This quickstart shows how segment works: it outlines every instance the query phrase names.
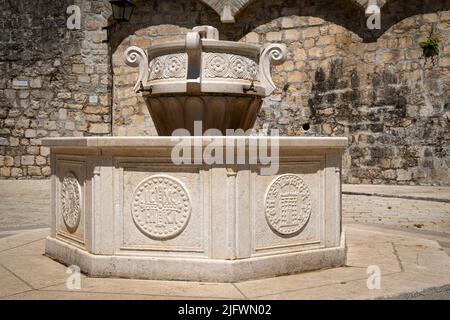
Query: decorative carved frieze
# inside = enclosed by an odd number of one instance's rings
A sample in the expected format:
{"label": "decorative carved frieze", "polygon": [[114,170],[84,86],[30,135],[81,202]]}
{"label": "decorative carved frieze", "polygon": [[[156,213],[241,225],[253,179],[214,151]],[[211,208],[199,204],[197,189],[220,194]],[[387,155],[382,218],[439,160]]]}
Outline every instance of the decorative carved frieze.
{"label": "decorative carved frieze", "polygon": [[[210,26],[200,26],[187,33],[185,41],[175,41],[171,44],[154,46],[146,49],[131,46],[125,52],[125,61],[128,66],[139,67],[139,77],[134,89],[137,93],[145,95],[178,94],[199,95],[203,93],[221,93],[237,95],[247,94],[265,97],[270,95],[276,88],[271,77],[271,66],[283,63],[287,56],[287,47],[283,44],[268,44],[262,47],[245,43],[225,41],[220,41],[218,30]],[[219,79],[224,81],[207,81],[212,79]],[[245,80],[246,83],[233,80]]]}
{"label": "decorative carved frieze", "polygon": [[186,54],[170,54],[166,55],[157,57],[150,62],[149,69],[149,80],[171,79],[176,78],[180,78],[185,79],[187,71]]}
{"label": "decorative carved frieze", "polygon": [[235,54],[213,53],[208,53],[204,53],[203,63],[204,67],[204,74],[206,78],[227,78],[249,80],[257,80],[258,74],[258,64],[253,60],[244,56],[234,55]]}

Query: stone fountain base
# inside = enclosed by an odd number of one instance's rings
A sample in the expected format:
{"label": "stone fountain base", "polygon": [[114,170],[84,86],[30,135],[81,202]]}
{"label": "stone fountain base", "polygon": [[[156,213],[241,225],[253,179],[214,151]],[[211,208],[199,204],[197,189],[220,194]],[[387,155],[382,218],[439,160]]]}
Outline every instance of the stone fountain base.
{"label": "stone fountain base", "polygon": [[[60,138],[44,140],[44,145],[51,147],[52,175],[52,232],[46,243],[46,255],[67,265],[77,265],[88,275],[102,277],[122,277],[126,278],[231,282],[340,266],[345,263],[345,242],[341,226],[341,187],[340,172],[342,151],[347,144],[347,138],[269,138],[270,143],[279,143],[279,169],[276,174],[262,175],[265,165],[255,164],[224,165],[199,163],[175,165],[172,161],[171,154],[177,142],[168,137],[101,137],[95,138]],[[251,138],[239,137],[222,138],[226,144],[252,146]],[[206,149],[210,141],[208,137],[189,138],[194,144]]]}

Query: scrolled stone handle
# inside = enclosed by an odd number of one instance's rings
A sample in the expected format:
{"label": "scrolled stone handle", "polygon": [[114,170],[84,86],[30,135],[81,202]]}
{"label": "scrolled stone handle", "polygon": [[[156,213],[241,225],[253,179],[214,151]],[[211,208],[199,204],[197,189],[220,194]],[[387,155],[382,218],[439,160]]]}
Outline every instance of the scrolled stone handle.
{"label": "scrolled stone handle", "polygon": [[271,76],[271,65],[278,65],[282,63],[286,60],[287,54],[287,49],[286,45],[282,44],[270,44],[265,46],[261,51],[260,60],[260,66],[259,66],[261,78],[260,81],[265,89],[266,97],[273,93],[276,88]]}
{"label": "scrolled stone handle", "polygon": [[147,83],[149,75],[148,62],[148,57],[147,52],[140,48],[135,46],[130,46],[132,47],[128,47],[124,53],[124,60],[127,65],[131,67],[139,67],[139,75],[137,83],[134,87],[134,91],[137,92],[141,89],[141,87]]}

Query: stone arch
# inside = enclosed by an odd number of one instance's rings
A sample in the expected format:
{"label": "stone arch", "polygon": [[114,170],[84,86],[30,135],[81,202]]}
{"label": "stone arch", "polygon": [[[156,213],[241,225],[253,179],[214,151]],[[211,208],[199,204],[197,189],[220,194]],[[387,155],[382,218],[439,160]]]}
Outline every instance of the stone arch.
{"label": "stone arch", "polygon": [[[280,129],[281,135],[348,135],[351,141],[349,152],[345,157],[343,172],[346,181],[353,183],[378,183],[383,181],[407,183],[411,181],[425,183],[442,180],[442,172],[448,168],[445,162],[444,138],[448,133],[445,112],[450,112],[446,103],[450,86],[445,77],[450,61],[448,54],[449,41],[445,42],[446,49],[442,51],[442,64],[424,74],[424,83],[428,89],[428,102],[423,99],[421,91],[410,84],[421,76],[417,71],[420,54],[418,43],[422,35],[426,35],[429,24],[433,19],[443,24],[439,30],[444,29],[450,20],[449,14],[439,12],[448,10],[450,0],[387,0],[382,7],[382,30],[371,33],[367,31],[364,6],[353,0],[252,0],[238,12],[235,23],[222,23],[216,11],[203,0],[176,0],[170,1],[138,0],[136,14],[130,23],[116,24],[111,30],[110,47],[113,57],[113,111],[114,135],[152,135],[152,121],[144,103],[132,90],[136,80],[135,70],[124,65],[122,53],[129,44],[143,47],[183,39],[186,32],[197,25],[210,25],[219,29],[221,40],[243,41],[257,43],[287,41],[290,57],[285,65],[277,66],[275,83],[279,89],[260,112],[257,125]],[[309,46],[304,40],[312,37],[321,44]],[[328,34],[336,35],[336,40],[330,44]],[[401,40],[406,48],[396,49]],[[328,50],[329,45],[336,46],[336,51]],[[301,32],[301,42],[294,39]],[[394,131],[383,131],[386,125]],[[411,146],[403,146],[407,138]],[[443,77],[435,76],[439,69]],[[414,178],[403,179],[412,173]],[[415,116],[419,111],[426,116]],[[443,88],[435,93],[433,88]],[[308,129],[303,129],[303,124],[308,124]]]}
{"label": "stone arch", "polygon": [[[352,15],[352,19],[359,20],[355,23],[343,20],[339,24],[357,34],[367,42],[374,42],[388,30],[397,23],[409,17],[421,14],[426,14],[450,9],[450,2],[447,0],[436,0],[432,1],[424,0],[420,1],[412,0],[344,0],[339,2],[345,5],[354,5],[354,11],[360,13]],[[245,16],[245,12],[249,12],[253,8],[265,1],[259,0],[197,0],[206,5],[219,15],[222,23],[233,24],[239,24],[242,16]],[[365,13],[370,5],[376,5],[380,8],[381,14],[381,29],[377,30],[368,30],[366,26],[366,20]],[[331,16],[327,13],[328,9],[324,7],[322,11],[325,12],[321,18],[327,19]],[[321,6],[322,0],[314,1],[314,6]],[[290,3],[297,1],[301,5],[305,0],[291,0]],[[298,15],[303,15],[303,12],[299,12]],[[337,21],[330,20],[336,23]]]}
{"label": "stone arch", "polygon": [[[221,21],[224,23],[235,23],[235,16],[237,15],[246,7],[255,0],[198,0],[210,6],[216,13],[220,15]],[[381,8],[386,4],[388,0],[348,0],[360,5],[363,9],[367,8],[369,4],[373,4],[377,5]]]}
{"label": "stone arch", "polygon": [[[153,0],[135,0],[136,5],[135,14],[130,23],[122,24],[113,27],[111,46],[113,50],[120,44],[125,37],[134,33],[140,28],[145,28],[151,26],[171,24],[190,29],[198,25],[210,25],[216,27],[219,31],[222,39],[236,41],[245,36],[248,32],[259,24],[264,24],[286,15],[308,16],[312,14],[322,19],[339,25],[363,37],[364,13],[363,7],[356,2],[360,0],[317,0],[305,10],[299,8],[304,7],[305,0],[287,0],[279,1],[276,5],[270,0],[195,0],[187,1],[181,4],[188,10],[197,3],[196,15],[199,11],[201,14],[181,20],[171,19],[170,15],[161,16],[161,7],[165,6],[170,7],[170,2],[163,2],[159,3]],[[271,12],[256,22],[248,18],[254,10],[254,5],[259,10],[264,7],[270,9],[276,6],[281,7],[284,2],[291,5],[298,4],[299,10],[290,14],[279,11]],[[234,4],[231,11],[237,15],[234,23],[223,23],[217,13],[224,9],[223,4]],[[135,20],[136,12],[145,7],[151,7],[153,11],[149,11],[146,19]],[[346,9],[338,14],[334,13],[340,5],[346,5]],[[108,22],[110,25],[112,17],[109,17]],[[151,16],[153,12],[158,12],[155,16]],[[127,34],[121,31],[127,28]],[[341,14],[345,11],[345,15]]]}
{"label": "stone arch", "polygon": [[364,37],[364,42],[374,42],[393,27],[404,20],[411,17],[450,10],[450,0],[385,0],[381,9],[381,30],[366,30]]}
{"label": "stone arch", "polygon": [[[331,2],[327,0],[316,0],[313,5],[307,7],[315,7],[320,9],[315,10],[318,17],[341,26],[356,34],[366,42],[374,42],[395,24],[411,16],[450,9],[449,0],[437,0],[431,1],[427,0],[337,0]],[[141,21],[137,24],[118,27],[129,29],[129,35],[136,31],[135,26],[145,27],[149,25],[166,24],[173,24],[189,29],[197,25],[204,24],[211,25],[219,29],[222,38],[229,40],[237,40],[241,38],[250,30],[256,27],[253,21],[245,19],[254,9],[262,6],[271,7],[272,3],[268,0],[192,0],[186,5],[192,7],[194,2],[198,3],[197,11],[202,11],[201,16],[191,17],[189,21],[174,21],[164,17],[150,17],[153,12],[149,12],[148,21]],[[378,30],[368,30],[366,26],[365,8],[372,1],[376,1],[381,8],[382,28]],[[309,10],[299,10],[298,12],[290,13],[271,13],[265,17],[266,22],[284,15],[291,15],[306,16],[310,14]],[[154,7],[156,2],[151,0],[136,0],[137,10],[141,7],[149,5]],[[305,0],[282,0],[288,4],[296,3],[300,7],[304,5]],[[224,23],[220,16],[224,11],[229,22],[233,19],[234,23]],[[106,14],[109,26],[113,20],[107,7]],[[113,50],[123,38],[114,36],[116,44],[112,43]],[[346,8],[339,12],[339,6]],[[339,14],[331,12],[336,10]],[[157,7],[164,4],[156,4]]]}

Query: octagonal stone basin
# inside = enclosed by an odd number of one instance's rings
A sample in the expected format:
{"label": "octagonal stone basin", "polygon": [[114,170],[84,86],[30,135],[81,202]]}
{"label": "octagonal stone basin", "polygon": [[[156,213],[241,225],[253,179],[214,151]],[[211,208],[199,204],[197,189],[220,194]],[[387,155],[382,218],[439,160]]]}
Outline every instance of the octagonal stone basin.
{"label": "octagonal stone basin", "polygon": [[52,214],[51,233],[46,242],[46,255],[69,266],[76,265],[89,276],[145,279],[220,282],[235,282],[340,266],[345,263],[345,235],[341,226],[341,182],[340,177],[342,153],[347,145],[347,138],[312,137],[235,137],[216,137],[221,153],[226,154],[238,146],[248,151],[256,145],[269,146],[264,141],[270,140],[270,153],[273,146],[278,146],[278,160],[274,158],[271,165],[279,164],[279,171],[265,175],[262,163],[253,164],[248,156],[242,165],[197,163],[173,164],[172,153],[182,140],[199,149],[202,155],[210,147],[211,137],[109,137],[49,138],[43,140],[43,145],[51,149],[52,179]]}
{"label": "octagonal stone basin", "polygon": [[[247,130],[253,127],[263,99],[276,89],[270,74],[272,64],[281,64],[286,58],[286,47],[282,44],[269,44],[263,47],[250,44],[227,41],[220,41],[217,29],[207,26],[195,27],[186,35],[186,40],[152,46],[148,50],[134,46],[128,48],[125,53],[125,60],[128,65],[139,68],[139,78],[134,88],[136,92],[144,96],[159,135],[169,136],[177,129],[185,129],[194,136],[194,121],[202,121],[202,133],[209,129],[217,129],[216,134],[225,134],[226,129],[240,129]],[[210,130],[207,135],[216,135]]]}
{"label": "octagonal stone basin", "polygon": [[[51,149],[52,181],[52,230],[46,242],[46,255],[67,265],[76,265],[89,276],[220,282],[233,282],[340,266],[345,263],[345,237],[341,225],[341,161],[348,138],[231,136],[210,138],[214,133],[209,130],[206,137],[101,137],[43,139],[43,145]],[[263,98],[272,93],[275,88],[270,76],[270,64],[283,62],[286,55],[285,45],[270,44],[264,47],[218,40],[218,30],[205,26],[196,28],[187,34],[185,41],[154,46],[147,50],[133,46],[125,52],[127,64],[139,67],[139,76],[135,90],[144,96],[160,135],[171,135],[175,129],[186,129],[183,135],[195,135],[194,121],[202,121],[204,131],[215,127],[217,136],[229,129],[247,129],[252,127]],[[226,155],[211,162],[208,153]],[[176,159],[181,144],[184,161]],[[269,154],[270,143],[270,161],[261,154]]]}

